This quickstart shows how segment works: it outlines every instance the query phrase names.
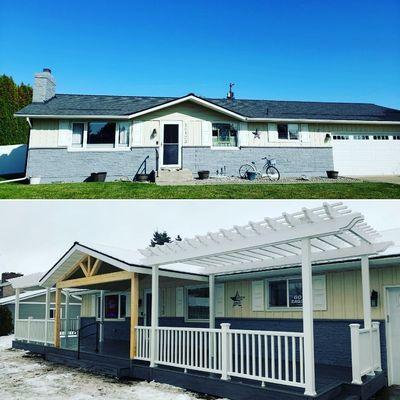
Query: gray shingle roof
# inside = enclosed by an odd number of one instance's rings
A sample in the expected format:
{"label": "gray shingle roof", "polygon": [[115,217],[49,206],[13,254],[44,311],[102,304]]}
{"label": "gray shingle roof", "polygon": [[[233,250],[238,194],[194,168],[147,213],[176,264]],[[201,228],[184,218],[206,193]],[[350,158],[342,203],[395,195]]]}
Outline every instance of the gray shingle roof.
{"label": "gray shingle roof", "polygon": [[[234,99],[235,100],[204,98],[203,99],[248,118],[298,119],[339,120],[386,121],[400,121],[400,110],[389,108],[367,103],[347,103],[292,101],[258,100]],[[49,115],[53,116],[64,115],[118,115],[123,116],[146,110],[177,99],[177,97],[120,96],[92,95],[58,94],[45,103],[32,103],[16,113],[22,115]]]}

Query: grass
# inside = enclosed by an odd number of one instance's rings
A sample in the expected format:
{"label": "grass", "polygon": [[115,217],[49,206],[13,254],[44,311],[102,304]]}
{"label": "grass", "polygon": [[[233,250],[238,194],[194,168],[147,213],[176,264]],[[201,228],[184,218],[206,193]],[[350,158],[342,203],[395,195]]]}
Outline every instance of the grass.
{"label": "grass", "polygon": [[79,183],[57,184],[27,185],[14,183],[6,184],[0,184],[0,199],[358,199],[400,199],[400,185],[376,182],[334,183],[272,184],[274,185],[256,184],[193,185],[171,186],[158,186],[154,184],[146,184],[123,182],[112,182],[108,183]]}

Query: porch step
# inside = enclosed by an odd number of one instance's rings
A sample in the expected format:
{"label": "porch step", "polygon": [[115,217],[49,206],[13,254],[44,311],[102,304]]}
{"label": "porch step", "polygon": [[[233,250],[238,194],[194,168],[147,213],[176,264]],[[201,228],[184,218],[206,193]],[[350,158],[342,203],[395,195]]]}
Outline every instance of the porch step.
{"label": "porch step", "polygon": [[158,177],[156,177],[156,183],[162,185],[174,184],[185,183],[193,181],[193,176],[191,171],[187,169],[161,169],[158,174]]}
{"label": "porch step", "polygon": [[129,377],[130,370],[130,366],[128,365],[117,364],[111,360],[108,362],[104,361],[105,356],[96,360],[92,357],[85,358],[84,354],[79,360],[75,357],[71,357],[67,355],[53,353],[49,353],[45,356],[47,360],[55,363],[65,365],[69,367],[80,368],[83,370],[94,373],[105,375],[112,377],[122,378]]}

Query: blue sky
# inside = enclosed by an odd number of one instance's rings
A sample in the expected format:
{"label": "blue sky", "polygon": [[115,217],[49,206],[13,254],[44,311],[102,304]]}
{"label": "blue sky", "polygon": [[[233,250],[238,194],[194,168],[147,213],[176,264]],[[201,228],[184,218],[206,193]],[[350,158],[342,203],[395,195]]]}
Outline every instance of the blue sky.
{"label": "blue sky", "polygon": [[221,97],[225,95],[229,81],[236,82],[235,91],[237,97],[292,100],[372,102],[400,109],[400,1],[394,0],[324,1],[320,0],[240,1],[231,0],[173,1],[74,1],[42,0],[38,1],[2,0],[0,4],[0,72],[12,76],[16,81],[32,83],[34,74],[45,66],[52,68],[57,81],[57,93],[72,93],[177,96],[192,92],[202,96]]}

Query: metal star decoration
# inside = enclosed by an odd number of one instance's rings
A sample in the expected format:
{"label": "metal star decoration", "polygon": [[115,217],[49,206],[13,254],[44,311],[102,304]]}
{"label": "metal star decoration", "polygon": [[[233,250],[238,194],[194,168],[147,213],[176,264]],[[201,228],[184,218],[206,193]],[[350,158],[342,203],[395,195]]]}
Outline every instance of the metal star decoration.
{"label": "metal star decoration", "polygon": [[241,307],[242,305],[242,301],[245,297],[244,296],[240,296],[239,292],[237,291],[235,295],[236,296],[230,297],[233,301],[233,307],[237,306]]}
{"label": "metal star decoration", "polygon": [[255,138],[261,139],[260,138],[260,134],[257,128],[254,132],[252,132]]}

